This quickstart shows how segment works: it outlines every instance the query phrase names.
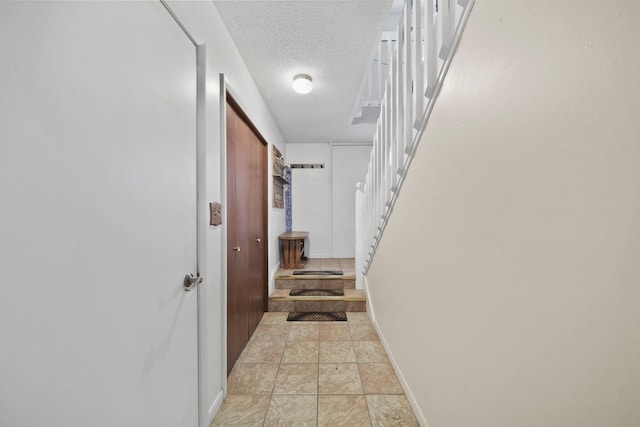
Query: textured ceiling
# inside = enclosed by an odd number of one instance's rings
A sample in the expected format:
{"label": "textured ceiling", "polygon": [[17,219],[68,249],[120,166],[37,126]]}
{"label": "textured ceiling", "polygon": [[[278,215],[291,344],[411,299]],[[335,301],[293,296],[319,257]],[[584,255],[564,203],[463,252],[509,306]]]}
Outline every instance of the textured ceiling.
{"label": "textured ceiling", "polygon": [[[374,124],[351,125],[356,105],[388,17],[392,0],[358,0],[344,1],[334,0],[312,1],[242,1],[213,1],[240,53],[288,143],[309,142],[371,142],[375,129]],[[313,77],[314,89],[309,95],[299,95],[291,89],[292,76],[305,72]]]}

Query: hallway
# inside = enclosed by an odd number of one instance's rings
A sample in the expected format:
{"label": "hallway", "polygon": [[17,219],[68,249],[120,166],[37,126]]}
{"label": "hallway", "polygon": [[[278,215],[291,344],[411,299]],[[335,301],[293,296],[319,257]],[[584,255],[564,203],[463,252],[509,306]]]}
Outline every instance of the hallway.
{"label": "hallway", "polygon": [[381,426],[418,426],[417,421],[367,313],[347,313],[348,322],[287,322],[287,312],[267,312],[229,377],[227,397],[211,426]]}
{"label": "hallway", "polygon": [[[6,288],[0,302],[0,427],[95,427],[326,426],[567,427],[640,427],[640,119],[639,1],[379,0],[355,1],[6,1],[0,1],[0,209],[0,281]],[[267,145],[256,152],[235,150],[242,172],[231,178],[227,97],[232,95]],[[303,255],[322,260],[305,270],[342,270],[343,276],[280,274],[280,236],[289,229],[309,232]],[[318,322],[286,321],[286,312],[320,313],[341,311],[340,321]],[[301,76],[314,86],[309,94],[296,93],[292,84]],[[266,151],[262,185],[248,185]],[[230,182],[246,185],[233,208]],[[229,333],[229,314],[242,319],[243,326]],[[336,264],[327,257],[355,257],[355,262]],[[265,204],[246,203],[256,192]],[[237,294],[244,298],[239,310],[232,310]],[[227,363],[230,347],[236,363]]]}

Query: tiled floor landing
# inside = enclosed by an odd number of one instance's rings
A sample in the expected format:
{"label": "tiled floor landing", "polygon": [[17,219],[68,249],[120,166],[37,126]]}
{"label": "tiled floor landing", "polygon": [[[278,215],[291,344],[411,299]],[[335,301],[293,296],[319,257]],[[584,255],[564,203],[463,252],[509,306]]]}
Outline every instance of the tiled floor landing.
{"label": "tiled floor landing", "polygon": [[367,313],[347,313],[348,322],[286,322],[286,312],[266,313],[230,375],[228,383],[228,396],[211,426],[346,426],[350,427],[365,426],[385,427],[394,426],[419,426]]}
{"label": "tiled floor landing", "polygon": [[[268,312],[287,312],[291,311],[302,312],[324,312],[333,311],[362,312],[366,311],[366,296],[364,291],[355,289],[355,259],[332,259],[307,259],[304,263],[306,271],[342,271],[343,275],[324,276],[310,275],[293,275],[294,270],[279,269],[276,275],[275,285],[276,289],[269,295]],[[337,289],[344,290],[344,296],[313,297],[305,296],[290,296],[290,289]]]}

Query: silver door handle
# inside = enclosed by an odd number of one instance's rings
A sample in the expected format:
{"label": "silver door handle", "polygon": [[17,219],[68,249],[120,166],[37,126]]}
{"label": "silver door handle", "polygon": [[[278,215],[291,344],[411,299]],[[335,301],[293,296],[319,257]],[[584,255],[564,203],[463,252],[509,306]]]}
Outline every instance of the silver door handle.
{"label": "silver door handle", "polygon": [[261,240],[260,238],[256,238],[255,240],[258,244],[259,242],[260,244]]}
{"label": "silver door handle", "polygon": [[203,279],[203,278],[198,275],[199,276],[193,276],[193,274],[187,274],[186,276],[185,274],[184,283],[183,281],[185,291],[188,292],[196,288],[198,284],[202,283]]}
{"label": "silver door handle", "polygon": [[241,250],[240,247],[241,246],[236,246],[232,248],[234,249],[232,250],[239,252]]}

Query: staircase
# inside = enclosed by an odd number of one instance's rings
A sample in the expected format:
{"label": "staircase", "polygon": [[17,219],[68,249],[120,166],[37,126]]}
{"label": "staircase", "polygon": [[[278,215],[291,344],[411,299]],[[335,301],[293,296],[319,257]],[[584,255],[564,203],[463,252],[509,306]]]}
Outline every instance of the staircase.
{"label": "staircase", "polygon": [[[280,269],[276,275],[274,292],[269,296],[268,307],[268,312],[366,312],[366,297],[364,291],[355,289],[355,263],[353,259],[310,259],[305,262],[305,271],[342,271],[343,275],[293,275],[294,270]],[[338,291],[343,291],[344,296],[320,295],[307,296],[303,295],[291,295],[291,290],[298,290],[317,291],[321,290]],[[310,292],[317,295],[319,292]]]}

